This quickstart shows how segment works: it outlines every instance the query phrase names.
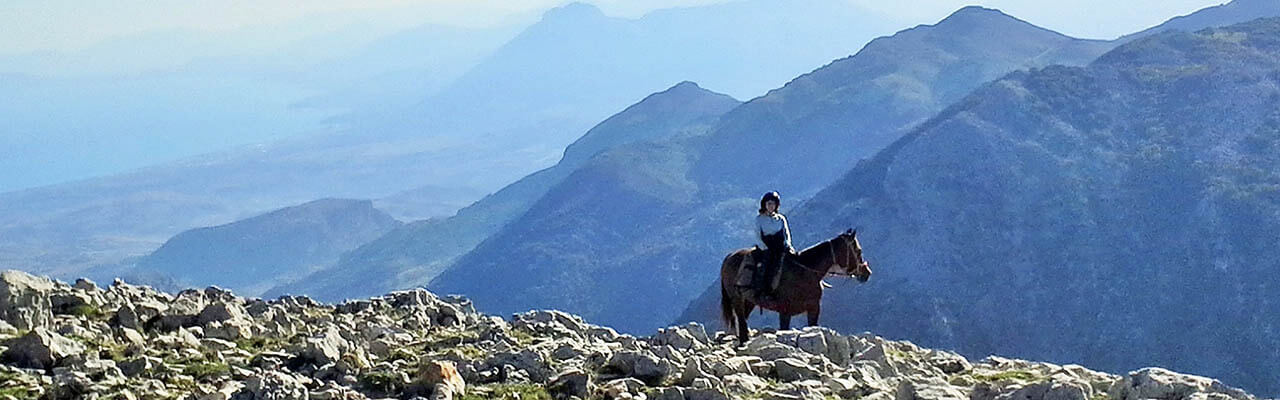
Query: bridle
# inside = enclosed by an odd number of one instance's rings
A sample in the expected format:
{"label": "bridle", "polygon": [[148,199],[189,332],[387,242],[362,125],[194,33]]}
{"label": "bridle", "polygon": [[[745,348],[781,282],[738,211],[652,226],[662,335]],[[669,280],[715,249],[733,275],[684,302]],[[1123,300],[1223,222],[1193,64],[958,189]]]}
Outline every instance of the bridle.
{"label": "bridle", "polygon": [[[829,269],[824,271],[806,265],[796,260],[790,260],[795,264],[811,272],[822,274],[825,276],[835,276],[848,277],[852,278],[856,277],[844,264],[840,262],[834,250],[834,245],[832,239],[826,241],[830,252],[833,263],[840,267],[841,272],[833,272]],[[845,245],[846,260],[852,260],[853,252],[853,247],[850,241],[842,235],[838,236]]]}

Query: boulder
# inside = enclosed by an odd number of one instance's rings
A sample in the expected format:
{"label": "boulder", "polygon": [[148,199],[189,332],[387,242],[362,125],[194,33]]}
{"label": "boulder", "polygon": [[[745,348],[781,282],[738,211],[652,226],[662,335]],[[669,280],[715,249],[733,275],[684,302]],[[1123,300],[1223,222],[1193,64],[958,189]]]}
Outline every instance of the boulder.
{"label": "boulder", "polygon": [[931,351],[924,362],[945,374],[954,374],[963,372],[972,368],[969,362],[962,356],[955,353],[943,351]]}
{"label": "boulder", "polygon": [[56,374],[53,380],[53,385],[49,393],[50,398],[54,400],[76,400],[88,397],[92,392],[92,387],[94,383],[84,372],[76,371],[63,371],[62,373]]}
{"label": "boulder", "polygon": [[793,358],[781,358],[774,361],[774,369],[775,373],[780,380],[787,382],[812,379],[816,379],[823,374],[819,371],[801,360]]}
{"label": "boulder", "polygon": [[650,400],[686,400],[685,389],[680,387],[663,387],[655,390]]}
{"label": "boulder", "polygon": [[348,344],[336,327],[331,326],[316,336],[306,339],[298,355],[304,360],[312,363],[316,365],[323,365],[336,362],[340,360],[344,351],[348,348]]}
{"label": "boulder", "polygon": [[121,362],[117,365],[124,375],[130,377],[137,377],[141,375],[145,372],[150,371],[162,364],[162,360],[158,358],[146,356],[139,356]]}
{"label": "boulder", "polygon": [[307,400],[309,393],[305,386],[295,377],[283,372],[268,370],[247,379],[244,387],[238,390],[232,398],[240,400]]}
{"label": "boulder", "polygon": [[778,343],[773,343],[761,347],[753,353],[765,361],[773,361],[783,358],[808,359],[807,354],[796,347]]}
{"label": "boulder", "polygon": [[1121,380],[1112,385],[1109,394],[1112,398],[1122,400],[1130,400],[1154,398],[1167,399],[1187,399],[1195,393],[1211,394],[1215,393],[1225,395],[1235,399],[1251,399],[1252,397],[1242,390],[1224,385],[1219,381],[1208,378],[1178,373],[1160,368],[1144,368],[1130,373]]}
{"label": "boulder", "polygon": [[218,301],[204,307],[197,316],[196,321],[200,326],[205,326],[213,322],[221,322],[233,319],[242,319],[246,318],[246,312],[240,306],[223,301]]}
{"label": "boulder", "polygon": [[1011,392],[1002,394],[996,396],[994,400],[1025,400],[1029,399],[1044,400],[1086,400],[1090,398],[1088,388],[1079,384],[1063,382],[1051,382],[1039,382],[1026,385],[1019,388]]}
{"label": "boulder", "polygon": [[42,327],[37,327],[26,335],[8,342],[9,347],[0,357],[6,363],[10,363],[23,368],[46,369],[51,369],[60,361],[68,357],[81,354],[85,351],[85,347],[76,341],[64,337]]}
{"label": "boulder", "polygon": [[711,363],[711,372],[717,376],[725,376],[735,374],[755,374],[752,368],[752,364],[764,362],[761,358],[753,356],[737,356]]}
{"label": "boulder", "polygon": [[253,336],[253,322],[244,319],[236,318],[226,320],[210,322],[203,326],[204,337],[215,338],[232,341],[249,338]]}
{"label": "boulder", "polygon": [[49,296],[56,286],[52,281],[46,278],[34,276],[17,270],[6,270],[0,273],[0,319],[21,330],[30,330],[43,326],[49,326],[53,321],[52,307]]}
{"label": "boulder", "polygon": [[615,352],[606,364],[606,367],[615,369],[624,376],[636,378],[648,383],[655,384],[666,378],[670,372],[664,363],[661,363],[657,357],[644,352],[634,351],[627,351]]}
{"label": "boulder", "polygon": [[640,395],[646,385],[639,380],[634,378],[623,378],[610,381],[602,385],[601,388],[605,398],[611,399],[634,398],[635,395]]}
{"label": "boulder", "polygon": [[592,384],[590,375],[579,369],[570,369],[561,372],[554,377],[548,382],[547,387],[548,392],[556,399],[567,399],[571,397],[576,397],[582,399],[586,399],[591,391]]}
{"label": "boulder", "polygon": [[899,384],[895,399],[898,400],[955,400],[968,399],[970,396],[944,381],[937,378],[929,378],[927,379],[910,379],[904,380]]}
{"label": "boulder", "polygon": [[511,374],[503,370],[503,366],[508,366],[526,375],[531,380],[535,382],[544,382],[551,377],[553,371],[549,368],[549,364],[542,354],[529,349],[517,351],[510,351],[498,352],[482,363],[481,370],[498,370],[501,376],[511,378]]}
{"label": "boulder", "polygon": [[450,361],[430,361],[424,365],[420,371],[419,381],[429,386],[433,387],[433,396],[440,396],[442,391],[447,391],[450,398],[462,396],[465,392],[466,384],[454,363]]}
{"label": "boulder", "polygon": [[703,326],[695,323],[691,323],[681,326],[674,326],[660,329],[653,337],[653,343],[659,346],[668,345],[676,349],[684,350],[693,349],[702,349],[707,347],[710,343]]}
{"label": "boulder", "polygon": [[731,394],[741,396],[757,393],[768,387],[768,382],[761,378],[750,374],[734,374],[723,377],[723,384],[725,391]]}
{"label": "boulder", "polygon": [[687,359],[685,367],[680,377],[676,382],[682,385],[691,386],[697,380],[701,379],[718,384],[721,380],[714,374],[710,372],[711,368],[706,362],[699,358],[695,357],[691,357]]}

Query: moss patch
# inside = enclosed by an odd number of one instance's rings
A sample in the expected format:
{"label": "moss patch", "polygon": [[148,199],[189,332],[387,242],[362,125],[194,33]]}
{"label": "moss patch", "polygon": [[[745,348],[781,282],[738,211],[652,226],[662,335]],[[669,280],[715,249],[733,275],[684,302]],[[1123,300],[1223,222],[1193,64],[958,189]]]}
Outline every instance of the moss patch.
{"label": "moss patch", "polygon": [[404,387],[405,383],[403,379],[399,374],[383,371],[378,371],[361,375],[358,379],[360,386],[365,390],[380,393],[395,393],[401,391]]}
{"label": "moss patch", "polygon": [[230,366],[225,363],[216,363],[203,362],[189,365],[183,367],[183,373],[192,377],[198,381],[207,381],[217,377],[228,375],[230,372]]}
{"label": "moss patch", "polygon": [[85,304],[74,306],[66,310],[67,315],[86,317],[93,320],[103,320],[108,319],[109,315],[96,306]]}
{"label": "moss patch", "polygon": [[547,392],[545,388],[539,385],[527,384],[504,384],[500,385],[483,386],[472,389],[468,389],[468,393],[458,398],[460,400],[479,400],[488,399],[511,400],[552,400],[551,395]]}
{"label": "moss patch", "polygon": [[974,374],[974,378],[981,382],[995,382],[1009,380],[1032,381],[1037,381],[1044,378],[1038,374],[1028,371],[1014,370],[1012,371],[1005,371],[994,374]]}

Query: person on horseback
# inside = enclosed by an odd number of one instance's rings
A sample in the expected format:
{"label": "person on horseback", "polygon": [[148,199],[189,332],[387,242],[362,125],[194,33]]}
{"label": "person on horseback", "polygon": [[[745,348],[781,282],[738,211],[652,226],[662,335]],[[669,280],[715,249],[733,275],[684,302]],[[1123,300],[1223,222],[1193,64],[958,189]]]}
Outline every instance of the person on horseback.
{"label": "person on horseback", "polygon": [[757,295],[763,299],[773,298],[772,283],[782,264],[783,257],[796,253],[792,247],[790,230],[785,216],[778,212],[780,204],[780,195],[775,191],[764,194],[760,201],[760,208],[756,218],[757,248],[762,251],[752,252],[760,256],[757,260],[762,260],[761,267],[757,269],[755,284]]}

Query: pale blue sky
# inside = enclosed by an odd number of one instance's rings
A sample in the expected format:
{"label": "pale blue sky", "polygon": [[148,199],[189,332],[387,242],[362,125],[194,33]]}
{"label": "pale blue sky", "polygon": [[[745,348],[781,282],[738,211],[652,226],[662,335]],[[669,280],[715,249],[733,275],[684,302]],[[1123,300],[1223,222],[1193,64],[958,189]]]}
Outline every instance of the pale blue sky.
{"label": "pale blue sky", "polygon": [[[212,32],[260,32],[261,46],[268,46],[357,23],[373,23],[380,29],[391,31],[425,23],[484,26],[529,19],[544,10],[566,2],[562,0],[318,0],[296,1],[264,0],[122,0],[102,1],[62,0],[7,0],[0,3],[0,55],[41,51],[71,51],[112,39],[154,32],[185,30]],[[1077,37],[1109,39],[1157,24],[1173,16],[1186,14],[1203,7],[1220,4],[1222,0],[1053,0],[910,0],[818,0],[823,1],[847,1],[899,20],[907,27],[923,23],[932,23],[964,5],[975,4],[996,8],[1035,24]],[[653,9],[724,2],[720,0],[588,0],[612,16],[635,17]]]}

